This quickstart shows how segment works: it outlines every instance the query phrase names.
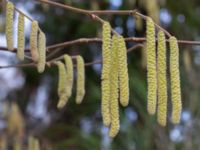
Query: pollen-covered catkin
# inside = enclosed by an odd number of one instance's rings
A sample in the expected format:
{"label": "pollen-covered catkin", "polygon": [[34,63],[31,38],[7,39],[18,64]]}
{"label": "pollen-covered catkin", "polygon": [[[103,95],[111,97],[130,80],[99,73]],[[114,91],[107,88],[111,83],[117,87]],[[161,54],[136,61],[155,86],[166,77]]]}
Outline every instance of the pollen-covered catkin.
{"label": "pollen-covered catkin", "polygon": [[8,50],[12,50],[10,51],[14,50],[13,41],[13,19],[14,11],[14,7],[13,3],[12,3],[8,1],[6,7],[6,34],[7,46]]}
{"label": "pollen-covered catkin", "polygon": [[102,37],[103,42],[102,45],[102,59],[103,63],[102,64],[101,87],[102,98],[101,105],[101,111],[102,115],[103,123],[105,126],[109,126],[110,124],[110,88],[110,75],[109,77],[110,72],[111,54],[111,27],[109,23],[108,22],[104,22],[103,26]]}
{"label": "pollen-covered catkin", "polygon": [[38,23],[37,21],[33,21],[31,26],[30,41],[30,50],[32,58],[34,61],[38,61],[39,56],[38,53],[38,32],[39,26],[38,28]]}
{"label": "pollen-covered catkin", "polygon": [[180,122],[181,113],[182,109],[181,94],[180,80],[179,63],[179,49],[178,45],[177,40],[176,38],[172,36],[169,40],[170,46],[170,74],[171,86],[171,90],[172,108],[172,121],[175,125],[176,124]]}
{"label": "pollen-covered catkin", "polygon": [[66,78],[66,72],[65,65],[60,61],[56,62],[56,63],[58,67],[59,74],[58,83],[58,90],[59,100],[57,106],[59,109],[63,108],[65,105],[67,101],[66,88],[66,83],[67,85]]}
{"label": "pollen-covered catkin", "polygon": [[125,107],[126,106],[128,105],[129,101],[129,78],[128,74],[127,59],[127,54],[126,45],[123,37],[121,36],[119,36],[118,43],[118,49],[119,47],[118,54],[118,64],[119,80],[119,87],[120,97],[120,101],[121,105]]}
{"label": "pollen-covered catkin", "polygon": [[38,139],[34,138],[33,136],[29,136],[28,141],[28,150],[40,150],[40,145]]}
{"label": "pollen-covered catkin", "polygon": [[157,116],[157,120],[160,125],[164,126],[166,125],[167,111],[167,86],[166,69],[166,41],[165,36],[163,31],[159,31],[158,34],[158,47],[157,52],[158,50],[157,62],[157,66],[158,88],[158,101]]}
{"label": "pollen-covered catkin", "polygon": [[18,44],[17,55],[18,59],[22,61],[24,60],[24,56],[25,42],[24,27],[25,20],[24,19],[24,15],[20,13],[18,19]]}
{"label": "pollen-covered catkin", "polygon": [[39,58],[37,64],[37,69],[39,73],[40,73],[44,72],[45,68],[46,60],[46,38],[45,34],[41,31],[40,30],[38,44],[38,48]]}
{"label": "pollen-covered catkin", "polygon": [[147,90],[148,88],[147,105],[147,109],[149,114],[155,114],[156,109],[157,95],[157,83],[156,66],[156,54],[155,37],[155,28],[154,23],[151,18],[147,17],[147,24],[146,29],[147,27],[146,36],[146,43],[147,61],[147,79],[148,85]]}
{"label": "pollen-covered catkin", "polygon": [[72,93],[73,81],[73,73],[74,75],[73,70],[73,64],[72,59],[69,55],[65,54],[64,56],[65,64],[67,72],[67,78],[66,81],[67,79],[66,83],[67,81],[66,89],[68,99],[70,96],[71,98]]}
{"label": "pollen-covered catkin", "polygon": [[85,67],[83,58],[81,56],[77,56],[76,58],[77,62],[77,80],[76,95],[76,102],[77,104],[81,104],[85,94]]}
{"label": "pollen-covered catkin", "polygon": [[110,74],[110,108],[111,120],[111,124],[109,134],[110,137],[115,137],[119,131],[120,126],[119,119],[119,108],[118,99],[119,95],[118,90],[119,85],[118,80],[118,43],[119,43],[117,35],[114,34],[113,36],[112,43],[111,61]]}

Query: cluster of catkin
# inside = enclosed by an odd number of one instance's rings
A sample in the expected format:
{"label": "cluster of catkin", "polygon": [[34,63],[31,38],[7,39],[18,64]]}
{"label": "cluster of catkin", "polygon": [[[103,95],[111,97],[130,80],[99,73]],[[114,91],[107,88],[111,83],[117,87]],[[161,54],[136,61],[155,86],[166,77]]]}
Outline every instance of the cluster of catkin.
{"label": "cluster of catkin", "polygon": [[103,61],[102,66],[102,74],[101,78],[102,82],[101,83],[102,99],[101,110],[102,114],[103,122],[105,126],[109,126],[110,128],[109,136],[111,137],[115,137],[119,131],[120,126],[119,119],[119,102],[124,107],[128,105],[129,101],[129,81],[127,63],[127,54],[126,45],[123,37],[117,34],[114,34],[111,39],[111,27],[109,23],[108,22],[104,22],[103,27],[102,38],[103,42],[102,47],[102,57]]}
{"label": "cluster of catkin", "polygon": [[[156,51],[156,43],[155,28],[154,23],[151,18],[148,17],[147,20],[146,42],[147,58],[147,80],[148,84],[147,109],[149,114],[155,114],[156,112],[156,107],[157,109],[157,120],[160,125],[165,126],[167,121],[167,101],[168,97],[167,90],[167,75],[166,70],[167,70],[166,47],[166,42],[165,35],[163,31],[159,31],[157,35],[157,54]],[[180,122],[180,118],[182,109],[181,94],[180,82],[179,61],[179,51],[177,39],[175,37],[171,36],[169,39],[170,55],[170,78],[171,90],[172,112],[172,122],[176,124]]]}
{"label": "cluster of catkin", "polygon": [[[30,37],[30,50],[32,58],[33,61],[37,63],[37,69],[39,73],[41,73],[45,70],[46,58],[46,37],[44,33],[39,29],[38,22],[36,21],[32,21]],[[6,5],[6,34],[7,46],[8,50],[12,51],[14,50],[13,41],[13,32],[14,30],[13,25],[14,9],[14,4],[8,1]],[[18,31],[17,52],[17,56],[19,59],[19,60],[23,61],[24,59],[25,53],[24,55],[25,45],[25,37],[24,32],[25,28],[25,18],[24,14],[20,13],[19,12],[18,21]]]}
{"label": "cluster of catkin", "polygon": [[[56,64],[58,67],[59,76],[58,87],[58,92],[59,100],[57,106],[60,109],[64,107],[67,103],[72,94],[72,90],[74,77],[73,63],[72,59],[69,55],[65,54],[64,57],[65,64],[60,61],[57,61]],[[80,56],[76,56],[77,79],[76,82],[77,82],[76,89],[76,102],[77,104],[81,104],[85,94],[85,67],[83,58]]]}

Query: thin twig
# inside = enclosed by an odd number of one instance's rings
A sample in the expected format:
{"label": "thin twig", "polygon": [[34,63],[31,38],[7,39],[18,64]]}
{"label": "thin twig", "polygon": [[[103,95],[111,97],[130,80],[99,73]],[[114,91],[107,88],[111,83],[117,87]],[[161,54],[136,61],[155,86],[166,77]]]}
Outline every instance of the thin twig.
{"label": "thin twig", "polygon": [[[53,51],[58,49],[56,48],[60,48],[60,49],[68,47],[74,45],[84,44],[95,43],[102,43],[102,39],[100,38],[81,38],[79,39],[69,41],[65,42],[64,42],[57,44],[51,45],[47,47],[47,52]],[[124,39],[126,40],[124,41],[129,42],[135,42],[139,43],[147,41],[145,37],[129,37]],[[194,41],[182,40],[178,40],[179,45],[180,44],[195,45],[200,45],[200,41]],[[15,53],[17,52],[17,48],[16,48],[12,51],[8,51],[7,47],[0,47],[0,50],[3,51],[11,52]],[[25,49],[25,52],[30,52],[30,50],[29,49]],[[169,42],[169,40],[166,40],[166,42]]]}
{"label": "thin twig", "polygon": [[[99,21],[98,16],[95,15],[100,14],[115,14],[126,15],[130,15],[134,16],[136,15],[140,17],[145,20],[146,20],[147,16],[144,15],[140,13],[135,9],[136,10],[92,10],[94,11],[82,9],[73,7],[74,6],[65,5],[67,4],[62,4],[55,2],[47,0],[35,0],[38,1],[48,4],[59,7],[69,10],[79,13],[92,16],[96,16],[91,18],[96,19]],[[166,30],[159,25],[154,22],[155,26],[159,29],[161,30],[169,37],[172,35]]]}
{"label": "thin twig", "polygon": [[23,14],[26,18],[32,22],[33,20],[33,19],[24,13],[16,7],[14,7],[17,12]]}
{"label": "thin twig", "polygon": [[[34,67],[38,64],[34,63],[30,63],[26,64],[20,64],[12,65],[4,66],[0,66],[0,69],[11,68],[15,68],[13,67],[18,68],[30,67]],[[47,62],[46,63],[47,66],[55,65],[55,61],[57,61],[63,59],[63,56],[59,56],[59,57],[53,59]],[[127,53],[128,53],[136,49],[143,47],[143,46],[142,44],[138,44],[134,46],[128,49],[127,48]],[[90,66],[94,64],[99,64],[103,61],[100,60],[96,60],[98,61],[94,61],[87,63],[85,63],[85,66]],[[72,59],[76,59],[76,56],[71,56]],[[76,67],[76,65],[73,66]]]}

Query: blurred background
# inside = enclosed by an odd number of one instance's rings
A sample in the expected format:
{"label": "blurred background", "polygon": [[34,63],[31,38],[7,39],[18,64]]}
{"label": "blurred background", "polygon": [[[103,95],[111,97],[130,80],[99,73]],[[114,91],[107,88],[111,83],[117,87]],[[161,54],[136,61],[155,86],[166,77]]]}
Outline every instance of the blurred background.
{"label": "blurred background", "polygon": [[[45,73],[38,74],[36,68],[18,68],[0,69],[0,149],[6,149],[5,146],[9,149],[15,148],[17,144],[27,150],[28,137],[33,136],[38,139],[42,150],[123,150],[183,150],[200,149],[200,100],[199,102],[200,94],[200,46],[180,45],[180,63],[181,79],[183,110],[180,124],[174,125],[170,122],[171,102],[168,103],[168,125],[164,128],[159,126],[156,120],[156,116],[149,116],[146,110],[147,85],[146,80],[146,63],[145,50],[138,49],[128,54],[130,86],[130,103],[128,107],[124,108],[120,107],[120,122],[121,126],[120,131],[116,138],[112,139],[108,137],[108,128],[104,127],[102,123],[101,112],[101,94],[100,87],[101,63],[86,67],[86,94],[83,102],[80,106],[75,104],[75,87],[72,97],[66,107],[60,111],[56,108],[58,98],[57,91],[58,71],[56,67],[47,67]],[[120,10],[138,9],[141,13],[152,17],[155,21],[179,39],[190,40],[200,40],[200,0],[182,0],[178,1],[170,0],[95,0],[88,1],[84,0],[54,0],[61,3],[68,4],[80,8],[92,10],[101,10],[105,9]],[[101,37],[102,27],[100,23],[93,21],[87,16],[76,13],[41,3],[37,3],[33,0],[12,0],[15,6],[32,18],[38,21],[41,29],[44,31],[47,37],[47,45],[50,45],[80,38],[84,38]],[[145,22],[139,18],[133,18],[132,16],[116,15],[101,15],[102,18],[108,21],[116,31],[126,37],[145,37]],[[101,59],[101,44],[97,43],[92,44],[74,45],[61,50],[53,56],[56,57],[65,53],[72,55],[81,54],[86,62],[89,62]],[[28,61],[20,62],[13,53],[2,51],[0,53],[0,66],[22,63],[28,63]],[[0,29],[0,47],[6,47],[5,32],[5,9],[1,0]],[[26,47],[29,48],[29,38],[31,22],[26,19]],[[14,36],[17,40],[17,13],[15,13],[15,29]],[[130,42],[126,44],[128,48],[138,43]]]}

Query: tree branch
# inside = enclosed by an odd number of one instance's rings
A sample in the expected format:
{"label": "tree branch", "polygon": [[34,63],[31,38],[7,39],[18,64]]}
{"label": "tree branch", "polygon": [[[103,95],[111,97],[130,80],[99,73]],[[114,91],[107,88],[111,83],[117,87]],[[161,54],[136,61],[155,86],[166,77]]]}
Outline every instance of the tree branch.
{"label": "tree branch", "polygon": [[[12,68],[16,67],[17,68],[34,67],[36,67],[37,64],[35,63],[30,63],[26,64],[18,64],[14,65],[0,66],[0,69]],[[59,56],[58,58],[55,58],[47,62],[46,63],[47,66],[56,65],[54,64],[56,60],[57,61],[63,59],[63,56]],[[143,46],[142,44],[138,44],[134,46],[128,49],[127,48],[127,53],[128,53],[136,49],[143,47]],[[98,61],[88,62],[90,63],[85,63],[85,66],[90,66],[94,64],[99,64],[103,61],[100,60],[96,60]],[[76,56],[71,56],[72,59],[76,59]],[[73,66],[76,67],[76,65]]]}

